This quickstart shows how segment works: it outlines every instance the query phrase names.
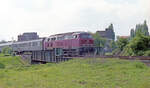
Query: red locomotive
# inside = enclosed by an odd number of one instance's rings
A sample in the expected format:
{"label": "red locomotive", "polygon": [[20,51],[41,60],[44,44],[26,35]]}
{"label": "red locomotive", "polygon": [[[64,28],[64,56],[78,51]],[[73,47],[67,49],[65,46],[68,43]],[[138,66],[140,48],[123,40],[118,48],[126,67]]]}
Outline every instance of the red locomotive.
{"label": "red locomotive", "polygon": [[58,49],[62,49],[63,51],[63,55],[74,56],[87,54],[93,51],[93,47],[94,41],[92,37],[89,33],[85,32],[69,32],[71,33],[66,33],[53,35],[45,39],[44,44],[44,49],[46,50],[50,50],[58,48]]}

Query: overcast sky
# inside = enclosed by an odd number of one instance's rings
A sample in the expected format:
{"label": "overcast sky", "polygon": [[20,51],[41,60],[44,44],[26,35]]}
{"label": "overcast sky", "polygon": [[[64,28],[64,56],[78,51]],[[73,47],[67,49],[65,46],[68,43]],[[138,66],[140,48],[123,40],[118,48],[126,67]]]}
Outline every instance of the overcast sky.
{"label": "overcast sky", "polygon": [[67,32],[76,31],[90,31],[94,32],[97,30],[103,30],[111,23],[113,23],[116,34],[117,35],[129,35],[130,29],[135,27],[136,24],[141,23],[146,19],[150,28],[150,0],[0,0],[0,40],[11,40],[12,36],[13,37],[17,40],[17,35],[21,34],[24,32],[37,32],[41,36],[48,36],[52,34]]}

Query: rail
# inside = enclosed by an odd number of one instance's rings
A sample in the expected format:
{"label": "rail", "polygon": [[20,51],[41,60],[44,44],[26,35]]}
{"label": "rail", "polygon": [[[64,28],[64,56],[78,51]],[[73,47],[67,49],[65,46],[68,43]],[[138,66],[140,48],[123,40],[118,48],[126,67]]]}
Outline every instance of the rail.
{"label": "rail", "polygon": [[150,60],[150,56],[115,56],[111,55],[109,56],[87,56],[73,57],[64,57],[67,58],[117,58],[121,59],[134,60]]}

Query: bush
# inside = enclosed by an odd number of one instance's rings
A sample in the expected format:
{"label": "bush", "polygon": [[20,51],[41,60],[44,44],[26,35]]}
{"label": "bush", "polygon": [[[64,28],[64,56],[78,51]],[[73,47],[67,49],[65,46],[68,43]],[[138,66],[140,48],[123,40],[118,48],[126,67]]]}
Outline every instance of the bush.
{"label": "bush", "polygon": [[128,43],[128,39],[124,38],[119,38],[116,43],[117,44],[117,48],[118,48],[122,51],[126,46]]}
{"label": "bush", "polygon": [[114,55],[117,55],[121,53],[119,52],[121,52],[119,48],[118,48],[112,51],[113,56]]}
{"label": "bush", "polygon": [[144,51],[138,51],[136,55],[139,56],[144,56]]}
{"label": "bush", "polygon": [[12,48],[8,47],[4,47],[3,49],[2,47],[2,53],[6,56],[8,56],[12,54]]}
{"label": "bush", "polygon": [[150,50],[149,50],[145,52],[144,55],[145,56],[150,56]]}
{"label": "bush", "polygon": [[5,67],[5,65],[1,63],[0,64],[0,69],[4,69]]}
{"label": "bush", "polygon": [[137,63],[136,62],[135,67],[139,69],[143,69],[147,67],[146,66],[144,63]]}
{"label": "bush", "polygon": [[122,53],[122,56],[134,56],[135,55],[131,48],[128,46],[126,46]]}
{"label": "bush", "polygon": [[149,36],[145,36],[141,34],[140,34],[138,35],[132,39],[128,45],[127,44],[127,48],[126,46],[123,51],[124,51],[123,54],[123,55],[130,56],[150,56],[150,50],[149,52],[150,48],[149,45],[150,47],[150,37]]}

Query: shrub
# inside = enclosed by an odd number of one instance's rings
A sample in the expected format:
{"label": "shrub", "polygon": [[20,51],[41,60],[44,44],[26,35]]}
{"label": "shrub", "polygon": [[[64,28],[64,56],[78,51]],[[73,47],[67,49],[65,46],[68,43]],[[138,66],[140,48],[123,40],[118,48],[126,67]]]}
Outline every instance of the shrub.
{"label": "shrub", "polygon": [[138,35],[132,39],[128,45],[127,44],[127,48],[126,46],[123,51],[124,51],[123,54],[127,56],[150,56],[150,50],[149,52],[150,48],[149,45],[150,47],[150,37],[149,36],[145,36],[141,34]]}
{"label": "shrub", "polygon": [[145,52],[144,55],[145,56],[150,56],[150,50],[149,50]]}
{"label": "shrub", "polygon": [[1,63],[0,64],[0,69],[4,69],[5,67],[5,65]]}
{"label": "shrub", "polygon": [[2,53],[6,56],[13,54],[12,53],[12,49],[9,47],[6,47],[2,48]]}
{"label": "shrub", "polygon": [[135,66],[137,68],[142,69],[146,68],[145,64],[143,63],[136,63]]}

